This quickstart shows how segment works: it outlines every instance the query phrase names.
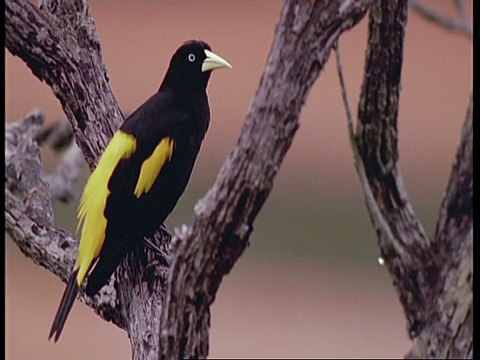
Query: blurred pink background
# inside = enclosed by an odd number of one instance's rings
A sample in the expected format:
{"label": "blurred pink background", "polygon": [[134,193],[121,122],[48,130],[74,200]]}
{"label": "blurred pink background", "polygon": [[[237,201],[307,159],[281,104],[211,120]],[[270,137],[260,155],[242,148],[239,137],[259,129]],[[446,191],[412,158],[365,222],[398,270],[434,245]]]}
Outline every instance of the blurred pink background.
{"label": "blurred pink background", "polygon": [[[378,253],[375,234],[371,227],[354,167],[334,59],[332,55],[310,94],[301,116],[301,125],[275,183],[274,189],[256,221],[250,246],[229,275],[225,277],[212,308],[210,357],[403,357],[410,347],[403,313],[386,269],[377,263]],[[209,84],[212,121],[189,186],[185,194],[167,223],[170,229],[190,221],[194,204],[211,186],[230,148],[235,144],[249,105],[258,85],[270,48],[281,5],[281,1],[185,1],[180,2],[152,1],[90,1],[113,91],[124,111],[131,112],[158,88],[172,54],[184,40],[198,38],[208,41],[214,51],[233,64],[233,69],[214,72]],[[414,208],[432,237],[439,207],[447,182],[472,88],[472,42],[463,36],[446,31],[410,12],[406,33],[399,125],[400,165]],[[97,317],[89,307],[77,302],[58,343],[48,342],[47,335],[65,285],[53,275],[23,256],[8,238],[6,244],[6,359],[131,359],[130,344],[125,332]],[[37,106],[46,112],[48,123],[64,117],[60,105],[48,87],[36,79],[22,61],[6,52],[6,121],[16,121]],[[340,38],[340,47],[351,107],[354,114],[361,84],[366,41],[367,18]],[[58,225],[75,231],[75,205],[55,204]],[[446,16],[456,16],[451,2],[424,1]],[[46,149],[43,156],[50,172],[62,157]],[[469,17],[472,22],[472,5],[468,2]]]}

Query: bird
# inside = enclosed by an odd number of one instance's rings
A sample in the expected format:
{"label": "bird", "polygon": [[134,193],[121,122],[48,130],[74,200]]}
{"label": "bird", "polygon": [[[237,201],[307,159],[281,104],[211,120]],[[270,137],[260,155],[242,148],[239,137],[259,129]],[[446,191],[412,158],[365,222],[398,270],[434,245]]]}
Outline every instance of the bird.
{"label": "bird", "polygon": [[91,298],[105,285],[126,254],[137,244],[160,228],[177,203],[188,183],[198,154],[210,123],[210,111],[206,89],[212,70],[232,67],[226,60],[212,52],[210,45],[203,40],[190,40],[183,43],[174,53],[158,90],[132,113],[126,119],[110,140],[96,167],[89,177],[82,193],[77,212],[78,223],[77,232],[82,229],[76,261],[68,281],[50,330],[49,338],[57,342],[79,291],[86,279],[85,293]]}

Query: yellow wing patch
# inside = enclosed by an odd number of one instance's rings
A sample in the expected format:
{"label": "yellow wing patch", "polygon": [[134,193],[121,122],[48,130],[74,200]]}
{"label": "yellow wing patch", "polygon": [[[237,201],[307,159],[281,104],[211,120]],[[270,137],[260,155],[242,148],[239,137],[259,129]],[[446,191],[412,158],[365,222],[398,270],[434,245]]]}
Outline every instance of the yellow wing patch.
{"label": "yellow wing patch", "polygon": [[134,136],[118,130],[111,140],[99,161],[98,165],[89,178],[83,192],[78,209],[78,223],[77,232],[83,223],[81,239],[79,247],[77,260],[74,269],[75,270],[79,269],[77,277],[78,286],[81,285],[93,261],[99,254],[105,239],[107,220],[104,215],[107,198],[110,193],[108,189],[108,182],[115,168],[120,160],[130,157],[136,150],[136,140]]}
{"label": "yellow wing patch", "polygon": [[167,161],[170,161],[173,153],[174,140],[168,137],[162,139],[153,152],[150,157],[143,162],[138,180],[133,194],[139,199],[146,192],[150,191],[162,168]]}

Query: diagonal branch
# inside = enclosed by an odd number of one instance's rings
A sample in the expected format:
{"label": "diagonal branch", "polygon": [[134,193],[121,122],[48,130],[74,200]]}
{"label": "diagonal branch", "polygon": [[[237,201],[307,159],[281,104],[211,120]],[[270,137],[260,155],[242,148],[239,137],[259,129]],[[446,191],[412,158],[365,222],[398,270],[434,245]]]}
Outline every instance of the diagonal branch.
{"label": "diagonal branch", "polygon": [[471,25],[468,21],[466,17],[463,5],[461,0],[455,0],[455,3],[460,16],[460,20],[453,20],[445,17],[439,14],[433,10],[421,4],[421,2],[417,0],[411,0],[409,5],[412,10],[426,19],[448,30],[457,32],[466,36],[471,39],[473,39],[473,30]]}
{"label": "diagonal branch", "polygon": [[467,16],[466,10],[464,4],[464,0],[454,0],[454,3],[458,13],[460,17],[460,20],[465,24],[469,26]]}
{"label": "diagonal branch", "polygon": [[197,335],[208,323],[209,306],[214,301],[216,292],[224,275],[228,273],[247,246],[249,237],[253,229],[253,222],[272,189],[273,181],[289,148],[299,124],[299,114],[311,87],[326,63],[333,45],[342,32],[354,26],[364,15],[372,1],[327,2],[319,1],[285,1],[283,7],[270,54],[261,82],[250,107],[239,140],[228,156],[213,187],[195,207],[194,222],[177,233],[174,244],[176,248],[167,286],[166,303],[162,316],[162,323],[169,324],[162,334],[161,358],[171,358],[175,354],[180,357],[195,358],[207,356],[208,340]]}
{"label": "diagonal branch", "polygon": [[[44,6],[42,11],[29,2],[14,0],[6,0],[5,5],[5,45],[11,53],[23,59],[35,76],[49,85],[60,102],[75,133],[77,143],[82,150],[89,166],[93,168],[111,136],[123,121],[123,117],[109,85],[107,72],[101,54],[100,43],[96,34],[96,27],[87,5],[77,1],[78,9],[69,2],[55,2],[56,6]],[[54,13],[46,11],[49,9],[55,11]]]}

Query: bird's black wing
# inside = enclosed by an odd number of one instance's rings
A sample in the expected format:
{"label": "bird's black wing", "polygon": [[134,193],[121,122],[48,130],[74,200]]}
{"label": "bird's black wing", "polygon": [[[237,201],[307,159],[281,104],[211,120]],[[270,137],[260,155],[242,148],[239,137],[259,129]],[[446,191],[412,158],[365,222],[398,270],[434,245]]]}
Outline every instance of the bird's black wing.
{"label": "bird's black wing", "polygon": [[[107,281],[127,252],[131,250],[135,244],[158,229],[175,205],[185,186],[195,159],[184,160],[191,157],[190,152],[198,153],[199,146],[191,146],[190,134],[193,113],[180,102],[172,91],[163,91],[154,95],[128,118],[119,130],[131,135],[136,139],[136,149],[130,157],[120,160],[114,170],[108,184],[110,193],[107,199],[104,214],[107,220],[106,235],[98,260],[88,277],[87,294],[91,296],[97,292]],[[142,176],[142,165],[158,151],[159,144],[167,138],[172,140],[172,155],[162,165],[151,188],[140,195],[136,194],[140,177]],[[185,166],[188,171],[187,180],[185,176]]]}

